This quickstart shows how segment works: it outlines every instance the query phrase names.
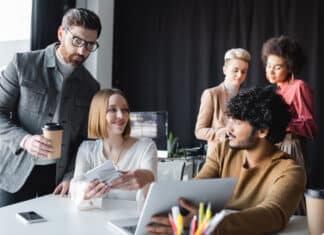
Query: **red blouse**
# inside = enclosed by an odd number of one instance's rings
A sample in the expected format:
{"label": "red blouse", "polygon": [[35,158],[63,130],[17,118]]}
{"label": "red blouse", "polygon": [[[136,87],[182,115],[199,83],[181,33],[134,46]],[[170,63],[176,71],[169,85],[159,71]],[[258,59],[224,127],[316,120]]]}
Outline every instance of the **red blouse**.
{"label": "red blouse", "polygon": [[296,79],[291,79],[284,83],[278,88],[277,93],[283,96],[284,99],[290,107],[290,111],[292,115],[292,119],[288,126],[287,131],[291,132],[300,136],[311,138],[318,134],[318,128],[314,118],[315,112],[313,95],[311,90],[307,83],[302,80]]}

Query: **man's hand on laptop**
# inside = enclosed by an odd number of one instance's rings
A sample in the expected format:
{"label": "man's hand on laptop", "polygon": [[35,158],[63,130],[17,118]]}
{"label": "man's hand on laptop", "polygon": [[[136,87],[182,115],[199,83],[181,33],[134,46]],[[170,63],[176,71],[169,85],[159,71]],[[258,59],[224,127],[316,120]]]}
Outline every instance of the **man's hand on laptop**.
{"label": "man's hand on laptop", "polygon": [[122,171],[123,174],[124,175],[116,179],[111,182],[111,188],[117,189],[132,190],[136,190],[141,188],[145,186],[145,185],[154,181],[154,177],[153,173],[149,170],[143,169],[135,169],[137,170],[127,171]]}
{"label": "man's hand on laptop", "polygon": [[170,224],[169,219],[167,214],[158,214],[160,215],[155,215],[151,218],[151,222],[146,226],[146,229],[149,235],[154,235],[161,234],[159,235],[166,234],[173,234],[173,232]]}
{"label": "man's hand on laptop", "polygon": [[[151,223],[145,227],[147,230],[149,235],[158,234],[173,234],[171,226],[169,220],[168,215],[154,215],[151,219]],[[198,206],[195,205],[189,201],[183,198],[180,198],[179,201],[180,208],[181,208],[187,211],[187,215],[183,215],[184,217],[184,227],[187,228],[189,227],[190,223],[191,220],[194,215],[198,215]]]}

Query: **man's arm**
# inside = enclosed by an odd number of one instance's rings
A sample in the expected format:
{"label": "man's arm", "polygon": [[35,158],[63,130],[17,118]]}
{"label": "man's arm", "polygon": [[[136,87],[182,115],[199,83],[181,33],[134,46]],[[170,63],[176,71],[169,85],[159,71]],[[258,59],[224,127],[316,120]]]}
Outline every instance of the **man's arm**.
{"label": "man's arm", "polygon": [[[226,135],[226,131],[227,129],[222,120],[214,120],[215,116],[218,117],[222,112],[221,108],[222,106],[221,101],[222,103],[221,94],[218,89],[217,93],[211,93],[210,89],[206,89],[203,93],[201,97],[201,101],[196,123],[195,128],[195,135],[197,139],[215,142],[216,143],[224,140]],[[217,127],[212,125],[216,123],[217,123]],[[215,107],[219,107],[216,110]],[[214,103],[217,102],[217,105]],[[225,114],[222,115],[225,116]]]}
{"label": "man's arm", "polygon": [[220,234],[224,235],[229,234],[233,235],[238,234],[263,234],[282,230],[288,222],[290,217],[295,211],[302,196],[305,189],[306,181],[305,171],[300,167],[295,165],[290,167],[278,174],[278,176],[271,186],[269,186],[269,190],[267,196],[261,203],[256,206],[242,210],[238,213],[227,215],[217,228],[215,234]]}
{"label": "man's arm", "polygon": [[44,157],[52,151],[51,142],[42,136],[40,135],[31,135],[25,130],[21,127],[17,117],[19,100],[21,96],[20,91],[20,78],[19,77],[21,73],[19,70],[19,63],[23,63],[19,58],[18,53],[8,65],[5,70],[2,71],[0,76],[0,136],[2,143],[6,143],[7,146],[12,150],[13,154],[18,154],[24,149],[33,156]]}
{"label": "man's arm", "polygon": [[19,78],[19,73],[17,69],[18,63],[18,56],[16,55],[12,61],[8,65],[5,70],[1,72],[0,83],[0,135],[1,141],[6,143],[8,147],[10,147],[13,153],[17,154],[21,150],[20,143],[24,137],[28,134],[25,130],[20,127],[19,124],[14,122],[14,117],[11,117],[16,115],[18,102],[19,102],[20,91]]}

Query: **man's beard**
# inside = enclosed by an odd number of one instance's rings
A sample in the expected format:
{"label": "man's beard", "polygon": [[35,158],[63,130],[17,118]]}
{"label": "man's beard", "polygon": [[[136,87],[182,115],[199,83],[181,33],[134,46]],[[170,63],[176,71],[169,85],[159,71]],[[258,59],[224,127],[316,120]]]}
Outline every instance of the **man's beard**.
{"label": "man's beard", "polygon": [[[77,67],[83,64],[86,59],[85,57],[76,53],[72,54],[68,54],[65,48],[64,44],[61,44],[59,49],[60,51],[60,53],[66,63],[70,64],[76,67]],[[75,57],[79,57],[80,59],[78,60],[74,59]]]}
{"label": "man's beard", "polygon": [[243,141],[236,146],[231,146],[230,142],[229,141],[229,146],[231,149],[238,150],[248,150],[252,149],[256,146],[258,142],[258,138],[255,135],[255,134],[257,130],[253,128],[250,134],[247,139]]}

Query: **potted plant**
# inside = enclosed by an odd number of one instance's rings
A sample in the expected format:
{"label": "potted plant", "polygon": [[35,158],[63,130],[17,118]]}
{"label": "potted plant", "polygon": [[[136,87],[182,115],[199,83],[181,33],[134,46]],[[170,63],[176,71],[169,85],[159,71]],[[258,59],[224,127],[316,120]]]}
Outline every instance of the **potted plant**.
{"label": "potted plant", "polygon": [[178,141],[178,137],[175,137],[172,132],[169,132],[167,144],[168,156],[169,158],[173,158],[176,157]]}

